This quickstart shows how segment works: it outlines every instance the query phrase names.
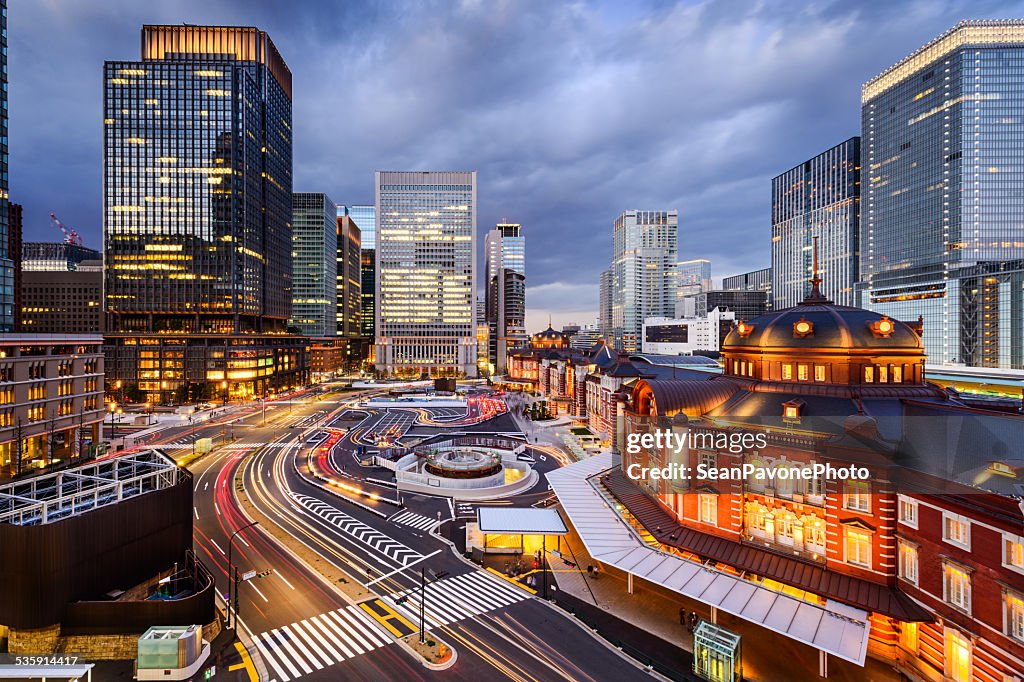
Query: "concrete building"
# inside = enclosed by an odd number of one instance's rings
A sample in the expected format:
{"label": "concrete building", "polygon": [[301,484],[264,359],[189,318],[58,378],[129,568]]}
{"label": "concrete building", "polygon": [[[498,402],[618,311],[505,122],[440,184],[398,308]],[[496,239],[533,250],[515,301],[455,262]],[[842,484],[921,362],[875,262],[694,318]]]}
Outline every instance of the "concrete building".
{"label": "concrete building", "polygon": [[[570,347],[577,349],[586,349],[591,348],[604,337],[597,325],[592,324],[582,326],[570,336]],[[565,333],[564,327],[562,332]]]}
{"label": "concrete building", "polygon": [[83,459],[95,453],[95,447],[100,441],[100,429],[104,416],[104,362],[101,335],[0,334],[0,478],[6,478],[56,463]]}
{"label": "concrete building", "polygon": [[630,210],[622,213],[614,222],[611,294],[612,342],[617,351],[634,352],[639,349],[643,320],[648,317],[673,315],[676,301],[676,284],[678,210],[652,211]]}
{"label": "concrete building", "polygon": [[493,373],[505,374],[507,370],[507,354],[509,349],[523,345],[529,339],[525,329],[525,299],[526,291],[525,268],[525,240],[519,224],[499,224],[485,236],[485,285],[486,289],[485,308],[486,322],[488,326],[488,362],[493,368]]}
{"label": "concrete building", "polygon": [[292,302],[292,81],[290,71],[267,34],[253,27],[143,26],[140,61],[106,61],[103,67],[104,233],[107,381],[119,381],[148,401],[160,403],[208,399],[214,394],[248,399],[308,382],[307,340],[286,333]]}
{"label": "concrete building", "polygon": [[475,317],[476,285],[476,172],[401,172],[379,171],[375,173],[377,217],[376,288],[377,293],[375,366],[379,372],[392,376],[477,376],[477,347]]}
{"label": "concrete building", "polygon": [[684,300],[684,312],[676,317],[702,318],[708,316],[711,311],[718,309],[735,313],[737,320],[751,319],[764,313],[767,309],[767,293],[763,291],[718,291],[704,292]]}
{"label": "concrete building", "polygon": [[12,254],[10,250],[9,213],[8,94],[7,55],[8,41],[7,0],[0,0],[0,332],[9,332],[15,330],[15,316],[14,309],[17,287],[15,281],[15,261],[17,257],[17,250]]}
{"label": "concrete building", "polygon": [[612,329],[613,287],[614,278],[612,267],[601,272],[599,279],[599,296],[598,329],[601,336],[607,339],[611,339]]}
{"label": "concrete building", "polygon": [[711,261],[707,259],[694,259],[677,263],[677,301],[687,296],[691,296],[714,288],[711,273]]}
{"label": "concrete building", "polygon": [[723,278],[722,290],[729,291],[762,291],[766,293],[766,304],[769,310],[773,308],[772,289],[772,270],[770,267]]}
{"label": "concrete building", "polygon": [[859,137],[853,137],[772,178],[772,287],[773,305],[777,308],[791,307],[804,299],[810,289],[809,281],[812,276],[812,239],[818,238],[818,269],[822,276],[825,296],[841,305],[854,305],[858,270],[861,173]]}
{"label": "concrete building", "polygon": [[679,318],[651,317],[645,320],[643,331],[643,353],[663,355],[690,355],[701,352],[717,354],[724,339],[737,319],[735,312],[714,308],[703,317]]}
{"label": "concrete building", "polygon": [[360,228],[350,216],[336,217],[337,243],[336,257],[337,265],[336,294],[337,298],[337,308],[336,331],[337,336],[350,339],[363,336],[362,317],[363,308],[361,267],[362,257],[361,241],[362,237]]}
{"label": "concrete building", "polygon": [[338,308],[341,303],[335,290],[336,283],[340,291],[339,268],[342,264],[336,260],[339,249],[340,234],[337,228],[336,205],[326,194],[302,192],[292,194],[292,297],[290,326],[297,327],[303,335],[316,338],[333,337],[338,318]]}
{"label": "concrete building", "polygon": [[29,333],[60,334],[98,334],[103,332],[103,274],[102,261],[81,261],[74,270],[45,271],[37,269],[25,270],[22,275],[20,330]]}
{"label": "concrete building", "polygon": [[23,242],[21,251],[22,267],[23,271],[44,271],[48,272],[71,271],[77,270],[82,261],[102,262],[103,256],[100,251],[80,245],[63,242]]}
{"label": "concrete building", "polygon": [[863,305],[900,321],[923,318],[924,344],[931,363],[1024,368],[1024,310],[1021,306],[1024,206],[1009,188],[1024,186],[1024,147],[1017,142],[1024,133],[1024,118],[1011,114],[1024,106],[1024,20],[1006,21],[963,21],[864,84],[861,94],[864,177],[860,271],[863,282]]}

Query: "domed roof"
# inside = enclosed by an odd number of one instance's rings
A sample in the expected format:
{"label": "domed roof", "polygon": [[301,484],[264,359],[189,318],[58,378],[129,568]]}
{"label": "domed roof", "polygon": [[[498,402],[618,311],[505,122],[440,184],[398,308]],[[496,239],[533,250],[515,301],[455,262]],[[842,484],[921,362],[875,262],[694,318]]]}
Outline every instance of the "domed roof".
{"label": "domed roof", "polygon": [[922,340],[918,333],[907,323],[889,318],[882,314],[858,308],[833,304],[829,301],[809,300],[791,308],[770,312],[752,319],[739,321],[724,339],[723,351],[734,350],[784,348],[859,349],[898,349],[923,351]]}
{"label": "domed roof", "polygon": [[549,342],[564,341],[569,339],[561,332],[555,330],[550,326],[546,329],[531,336],[532,340]]}

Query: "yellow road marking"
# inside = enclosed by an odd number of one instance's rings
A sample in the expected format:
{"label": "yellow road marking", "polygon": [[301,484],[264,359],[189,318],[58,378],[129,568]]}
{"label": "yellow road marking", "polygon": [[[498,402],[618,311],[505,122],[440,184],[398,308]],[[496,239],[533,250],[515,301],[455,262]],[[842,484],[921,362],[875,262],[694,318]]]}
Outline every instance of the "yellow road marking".
{"label": "yellow road marking", "polygon": [[[384,611],[386,615],[381,615],[369,606],[367,602],[360,603],[360,607],[397,637],[402,637],[408,634],[418,632],[418,628],[391,607],[379,599],[376,599],[371,602]],[[406,626],[411,632],[407,633],[403,633],[389,621],[396,620],[401,624]]]}
{"label": "yellow road marking", "polygon": [[248,651],[240,642],[235,642],[234,645],[242,659],[242,663],[229,666],[228,670],[233,671],[245,668],[250,682],[258,682],[258,675]]}

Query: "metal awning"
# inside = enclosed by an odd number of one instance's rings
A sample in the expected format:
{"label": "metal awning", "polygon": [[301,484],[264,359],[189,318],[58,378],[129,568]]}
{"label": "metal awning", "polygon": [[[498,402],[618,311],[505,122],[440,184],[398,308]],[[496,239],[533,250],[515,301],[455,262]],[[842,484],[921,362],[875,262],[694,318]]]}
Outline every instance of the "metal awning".
{"label": "metal awning", "polygon": [[644,543],[622,517],[611,508],[589,479],[615,465],[611,453],[603,453],[546,474],[548,481],[591,556],[598,561],[771,630],[860,666],[864,665],[870,630],[867,612],[830,600],[823,606],[796,598],[753,582],[654,548]]}
{"label": "metal awning", "polygon": [[566,535],[568,530],[557,509],[501,507],[477,507],[477,518],[479,530],[484,533],[493,534],[557,535]]}

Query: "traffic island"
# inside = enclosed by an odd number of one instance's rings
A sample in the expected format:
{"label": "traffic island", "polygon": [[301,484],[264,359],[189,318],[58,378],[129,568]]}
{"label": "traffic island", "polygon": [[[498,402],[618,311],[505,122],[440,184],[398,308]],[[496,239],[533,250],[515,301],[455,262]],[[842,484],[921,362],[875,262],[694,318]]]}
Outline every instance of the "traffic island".
{"label": "traffic island", "polygon": [[419,633],[415,633],[398,640],[421,658],[424,666],[433,670],[445,670],[454,665],[457,659],[457,653],[455,649],[432,634],[428,633],[425,637],[425,641],[421,643],[419,637]]}

